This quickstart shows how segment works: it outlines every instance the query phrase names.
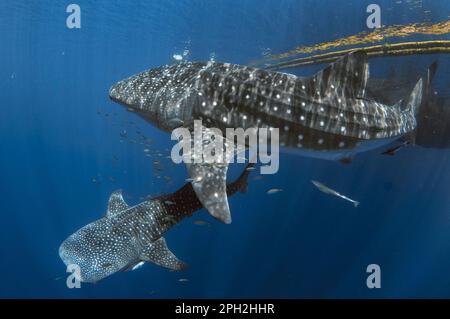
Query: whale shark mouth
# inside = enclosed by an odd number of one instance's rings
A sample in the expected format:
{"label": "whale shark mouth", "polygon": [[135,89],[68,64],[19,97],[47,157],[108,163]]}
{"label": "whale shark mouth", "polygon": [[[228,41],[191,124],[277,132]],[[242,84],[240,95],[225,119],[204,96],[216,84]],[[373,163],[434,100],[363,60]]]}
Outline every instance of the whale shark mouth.
{"label": "whale shark mouth", "polygon": [[[144,72],[121,81],[111,87],[110,96],[112,100],[135,110],[157,127],[164,128],[172,127],[163,121],[169,120],[165,115],[168,108],[188,109],[178,113],[193,116],[187,121],[180,119],[183,127],[192,130],[192,121],[206,118],[210,123],[222,125],[221,129],[228,127],[256,127],[262,118],[275,118],[286,123],[285,128],[290,125],[302,128],[305,133],[297,133],[295,146],[302,147],[308,144],[304,137],[313,136],[315,144],[326,152],[323,146],[332,145],[337,149],[344,147],[344,142],[349,140],[354,144],[363,141],[399,137],[414,130],[416,126],[416,115],[421,104],[424,87],[428,87],[429,78],[420,79],[408,96],[392,106],[383,105],[365,97],[369,73],[369,68],[366,53],[359,51],[355,51],[345,56],[309,78],[301,78],[291,75],[224,63],[211,62],[207,63],[191,62],[177,64]],[[226,178],[228,163],[192,163],[186,164],[193,188],[200,201],[211,215],[225,223],[231,223],[231,216],[226,193]],[[322,132],[324,137],[317,136]]]}

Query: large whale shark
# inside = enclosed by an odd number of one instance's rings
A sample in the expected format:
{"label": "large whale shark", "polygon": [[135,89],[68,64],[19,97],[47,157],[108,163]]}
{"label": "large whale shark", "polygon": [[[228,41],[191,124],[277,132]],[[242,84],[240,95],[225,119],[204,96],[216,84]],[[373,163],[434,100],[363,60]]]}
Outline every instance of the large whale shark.
{"label": "large whale shark", "polygon": [[[199,119],[209,127],[220,128],[224,133],[226,128],[278,128],[280,132],[280,145],[306,156],[338,160],[349,157],[354,154],[390,143],[397,138],[414,130],[416,126],[416,115],[421,103],[424,80],[419,79],[411,92],[404,98],[389,106],[365,97],[369,71],[366,53],[356,50],[309,78],[227,63],[211,62],[186,62],[157,68],[132,76],[113,85],[109,93],[110,98],[142,116],[154,125],[168,132],[181,125],[192,130],[192,122]],[[194,188],[200,200],[212,215],[227,223],[231,221],[225,190],[227,165],[215,165],[189,164],[188,169],[193,181],[199,179]],[[212,179],[221,181],[221,189],[212,189],[207,182]],[[219,208],[215,203],[220,200]]]}
{"label": "large whale shark", "polygon": [[[80,271],[77,278],[83,282],[96,282],[121,270],[131,270],[145,262],[151,262],[163,267],[173,270],[180,270],[185,268],[186,264],[178,259],[168,248],[163,234],[184,218],[188,217],[203,207],[189,182],[179,190],[171,194],[156,197],[131,207],[124,201],[121,190],[111,193],[106,214],[101,218],[83,227],[67,238],[61,245],[59,249],[59,255],[66,265],[77,265]],[[234,182],[227,185],[227,192],[230,196],[239,191],[245,192],[247,188],[247,181],[250,170],[246,169]]]}

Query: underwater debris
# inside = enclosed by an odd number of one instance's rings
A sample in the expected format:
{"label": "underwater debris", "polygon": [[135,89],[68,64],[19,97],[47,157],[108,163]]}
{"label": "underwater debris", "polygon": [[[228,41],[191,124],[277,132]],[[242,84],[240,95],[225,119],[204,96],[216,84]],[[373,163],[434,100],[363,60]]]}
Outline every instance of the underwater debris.
{"label": "underwater debris", "polygon": [[[419,34],[426,35],[444,35],[450,33],[450,20],[449,20],[431,24],[426,22],[420,23],[415,23],[400,25],[383,26],[383,28],[375,29],[370,32],[366,31],[355,34],[329,42],[318,43],[311,46],[301,46],[289,51],[276,54],[267,55],[258,61],[254,61],[254,64],[259,64],[282,60],[302,54],[311,54],[317,52],[322,52],[337,48],[353,46],[365,44],[384,42],[384,44],[389,45],[389,38],[408,37],[413,37]],[[405,43],[411,43],[411,49],[414,48],[413,42],[419,45],[423,45],[420,43],[428,43],[424,46],[433,46],[433,43],[439,43],[439,40],[435,41],[428,41],[418,42],[414,39],[410,42]],[[339,52],[343,52],[346,50],[342,50]]]}
{"label": "underwater debris", "polygon": [[407,42],[401,43],[376,45],[365,47],[355,48],[338,51],[329,52],[321,54],[289,60],[278,63],[266,65],[266,70],[275,70],[301,67],[321,64],[333,62],[349,53],[357,50],[366,53],[369,58],[392,56],[422,55],[425,54],[439,54],[450,53],[450,40],[437,40],[435,41]]}

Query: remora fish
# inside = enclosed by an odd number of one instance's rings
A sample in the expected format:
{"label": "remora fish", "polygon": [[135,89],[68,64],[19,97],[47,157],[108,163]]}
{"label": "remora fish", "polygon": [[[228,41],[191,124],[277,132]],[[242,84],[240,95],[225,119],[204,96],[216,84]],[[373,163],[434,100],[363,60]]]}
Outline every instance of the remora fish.
{"label": "remora fish", "polygon": [[317,181],[312,180],[311,182],[321,191],[324,193],[335,196],[339,197],[352,203],[353,203],[354,207],[357,207],[360,203],[345,196],[321,183]]}
{"label": "remora fish", "polygon": [[[416,128],[415,115],[421,104],[423,80],[419,80],[412,91],[406,98],[391,106],[385,105],[364,97],[369,73],[366,53],[356,51],[347,55],[310,78],[306,78],[244,66],[214,62],[187,62],[157,68],[138,74],[114,84],[110,89],[109,95],[112,100],[134,110],[154,125],[168,132],[182,124],[192,130],[193,120],[203,120],[209,128],[216,127],[225,132],[226,128],[253,128],[274,127],[280,129],[280,145],[306,156],[337,160],[348,157],[355,153],[381,146]],[[201,164],[190,164],[187,169],[192,177],[204,177],[195,189],[200,200],[212,215],[227,223],[231,222],[225,191],[227,164],[220,168],[210,164],[209,169]],[[211,180],[222,180],[220,188],[215,189],[205,186]],[[218,199],[221,205],[215,205]]]}
{"label": "remora fish", "polygon": [[[191,215],[203,207],[189,182],[184,187],[169,195],[164,195],[141,203],[130,208],[125,202],[120,191],[113,192],[109,200],[108,209],[104,217],[80,229],[66,239],[59,248],[59,255],[66,265],[76,264],[80,267],[80,280],[84,282],[96,282],[121,270],[134,270],[145,262],[152,262],[160,266],[175,270],[180,270],[186,267],[167,247],[163,234],[182,219]],[[232,195],[238,191],[246,191],[249,171],[245,170],[235,182],[227,185],[227,195]]]}

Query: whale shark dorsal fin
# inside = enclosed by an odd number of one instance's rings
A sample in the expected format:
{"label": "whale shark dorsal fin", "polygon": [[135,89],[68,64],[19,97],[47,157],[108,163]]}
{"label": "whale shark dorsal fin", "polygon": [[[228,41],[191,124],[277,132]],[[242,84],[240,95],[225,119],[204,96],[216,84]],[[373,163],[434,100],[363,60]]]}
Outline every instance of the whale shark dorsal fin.
{"label": "whale shark dorsal fin", "polygon": [[163,267],[173,270],[181,270],[186,268],[187,264],[179,260],[168,248],[165,239],[162,237],[154,242],[144,247],[144,248],[140,255],[140,259],[143,261],[148,261],[156,264]]}
{"label": "whale shark dorsal fin", "polygon": [[420,105],[421,105],[423,93],[424,89],[423,78],[422,78],[417,81],[417,82],[415,86],[411,92],[409,97],[408,98],[403,100],[403,106],[405,110],[405,111],[413,113],[415,116],[418,113]]}
{"label": "whale shark dorsal fin", "polygon": [[428,94],[431,86],[431,83],[436,73],[438,65],[436,60],[427,68],[427,73],[418,80],[407,98],[405,98],[396,103],[394,106],[395,107],[405,112],[409,112],[415,116],[419,113],[419,110],[422,104],[423,97]]}
{"label": "whale shark dorsal fin", "polygon": [[369,75],[369,69],[367,55],[364,51],[355,51],[346,55],[319,72],[311,78],[307,79],[304,84],[307,88],[309,93],[315,96],[323,97],[331,94],[348,98],[353,97],[364,97]]}
{"label": "whale shark dorsal fin", "polygon": [[115,190],[110,196],[108,204],[108,209],[106,215],[107,217],[111,217],[129,208],[129,205],[124,201],[122,193],[122,190]]}

